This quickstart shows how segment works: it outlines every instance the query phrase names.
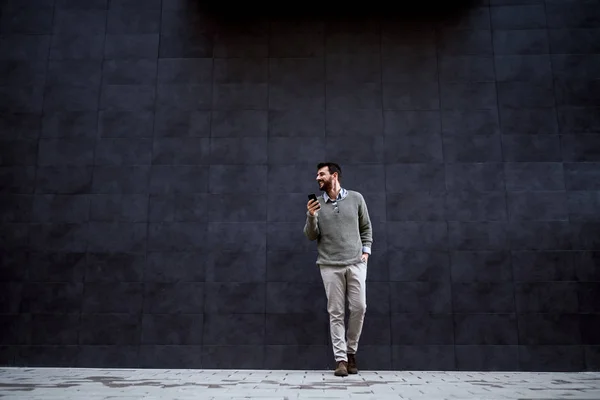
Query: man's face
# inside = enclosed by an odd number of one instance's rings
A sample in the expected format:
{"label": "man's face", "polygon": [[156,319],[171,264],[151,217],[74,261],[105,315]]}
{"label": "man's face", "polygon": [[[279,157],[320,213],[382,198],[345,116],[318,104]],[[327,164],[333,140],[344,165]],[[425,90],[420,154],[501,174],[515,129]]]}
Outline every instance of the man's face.
{"label": "man's face", "polygon": [[328,167],[323,167],[317,171],[317,175],[316,179],[319,185],[319,189],[322,191],[327,191],[333,187],[333,183],[334,175],[330,174],[329,169]]}

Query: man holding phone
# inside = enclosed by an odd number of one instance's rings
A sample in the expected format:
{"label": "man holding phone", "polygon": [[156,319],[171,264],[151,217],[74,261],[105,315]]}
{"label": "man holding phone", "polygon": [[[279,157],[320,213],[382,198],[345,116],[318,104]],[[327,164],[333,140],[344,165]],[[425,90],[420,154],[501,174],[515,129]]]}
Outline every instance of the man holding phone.
{"label": "man holding phone", "polygon": [[[330,330],[336,367],[334,374],[340,377],[358,373],[356,355],[366,310],[366,287],[367,265],[373,240],[372,227],[366,203],[363,197],[359,192],[341,188],[341,167],[334,162],[318,163],[316,180],[323,194],[318,197],[313,194],[309,196],[304,234],[311,241],[317,240],[318,256],[316,262],[320,269],[327,298],[327,308],[330,318]],[[346,298],[348,300],[350,313],[347,334],[344,322]]]}

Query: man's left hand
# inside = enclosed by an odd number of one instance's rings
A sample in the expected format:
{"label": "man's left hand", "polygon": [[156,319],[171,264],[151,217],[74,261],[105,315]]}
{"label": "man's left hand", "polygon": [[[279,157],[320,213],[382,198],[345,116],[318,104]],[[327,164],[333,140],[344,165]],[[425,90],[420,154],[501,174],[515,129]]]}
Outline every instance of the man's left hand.
{"label": "man's left hand", "polygon": [[361,257],[361,260],[366,263],[368,260],[369,254],[367,253],[363,253]]}

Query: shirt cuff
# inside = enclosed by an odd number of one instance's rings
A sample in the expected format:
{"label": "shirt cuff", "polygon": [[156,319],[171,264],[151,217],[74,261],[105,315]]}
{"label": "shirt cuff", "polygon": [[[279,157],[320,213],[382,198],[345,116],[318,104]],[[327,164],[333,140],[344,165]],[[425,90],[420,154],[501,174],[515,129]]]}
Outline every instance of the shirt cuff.
{"label": "shirt cuff", "polygon": [[366,253],[370,255],[371,253],[371,248],[367,246],[363,246],[362,251],[364,253]]}

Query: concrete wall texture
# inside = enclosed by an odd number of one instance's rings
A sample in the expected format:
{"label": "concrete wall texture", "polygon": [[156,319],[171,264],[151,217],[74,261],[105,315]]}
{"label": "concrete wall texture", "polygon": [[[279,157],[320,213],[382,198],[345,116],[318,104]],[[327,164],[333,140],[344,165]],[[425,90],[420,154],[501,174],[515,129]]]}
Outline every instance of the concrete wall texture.
{"label": "concrete wall texture", "polygon": [[1,365],[306,369],[333,367],[324,291],[317,267],[315,244],[302,236],[307,194],[318,190],[314,180],[318,161],[333,160],[342,164],[344,186],[364,193],[374,225],[374,245],[368,273],[368,308],[359,354],[362,369],[501,370],[600,370],[600,3],[595,0],[485,0],[436,13],[433,3],[414,15],[401,9],[350,17],[323,13],[295,19],[283,16],[233,18],[222,10],[212,14],[190,0],[1,0],[0,39],[0,361]]}

